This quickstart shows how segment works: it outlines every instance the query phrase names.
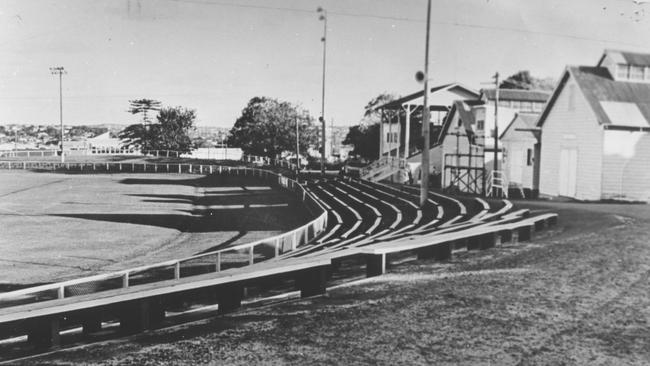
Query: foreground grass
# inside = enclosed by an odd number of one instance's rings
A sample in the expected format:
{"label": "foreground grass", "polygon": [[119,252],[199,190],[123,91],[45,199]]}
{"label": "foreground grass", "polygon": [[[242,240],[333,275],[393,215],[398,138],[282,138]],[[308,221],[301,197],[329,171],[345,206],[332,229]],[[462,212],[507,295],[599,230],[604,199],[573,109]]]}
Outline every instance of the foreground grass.
{"label": "foreground grass", "polygon": [[650,231],[650,209],[646,206],[607,206],[564,204],[559,205],[533,204],[536,209],[552,208],[562,214],[558,227],[531,243],[502,246],[488,251],[461,253],[448,263],[411,261],[392,268],[388,275],[361,281],[329,290],[326,296],[300,300],[266,307],[246,309],[234,314],[108,343],[59,352],[24,364],[170,365],[185,364],[226,364],[230,365],[277,364],[489,365],[646,365],[650,363]]}

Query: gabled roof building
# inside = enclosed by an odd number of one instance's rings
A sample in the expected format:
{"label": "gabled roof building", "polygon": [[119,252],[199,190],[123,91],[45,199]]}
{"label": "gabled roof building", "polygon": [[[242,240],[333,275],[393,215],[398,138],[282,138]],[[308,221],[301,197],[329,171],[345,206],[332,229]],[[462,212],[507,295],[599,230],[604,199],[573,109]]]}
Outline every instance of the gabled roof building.
{"label": "gabled roof building", "polygon": [[650,54],[645,54],[613,50],[606,50],[596,66],[568,66],[564,71],[557,86],[537,123],[537,127],[541,128],[541,150],[539,174],[540,194],[552,196],[565,196],[585,200],[615,199],[636,200],[650,200],[650,112]]}

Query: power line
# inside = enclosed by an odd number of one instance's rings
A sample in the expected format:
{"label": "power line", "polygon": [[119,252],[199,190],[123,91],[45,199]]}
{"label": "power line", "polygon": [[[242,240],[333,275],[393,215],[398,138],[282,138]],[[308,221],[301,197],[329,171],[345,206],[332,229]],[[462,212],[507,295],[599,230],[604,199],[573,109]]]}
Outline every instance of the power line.
{"label": "power line", "polygon": [[[447,21],[432,21],[431,25],[449,25],[457,27],[492,30],[506,32],[511,32],[565,38],[583,41],[587,41],[625,45],[640,47],[645,47],[645,45],[621,41],[595,38],[562,33],[539,31],[519,28],[496,26]],[[263,5],[238,4],[220,1],[198,0],[166,0],[169,1],[183,3],[190,3],[219,6],[228,7],[257,9],[267,10],[286,11],[314,14],[314,10],[298,8],[269,6]],[[360,18],[400,21],[405,22],[426,23],[425,19],[379,15],[373,14],[355,13],[335,11],[331,11],[328,13],[340,16]]]}

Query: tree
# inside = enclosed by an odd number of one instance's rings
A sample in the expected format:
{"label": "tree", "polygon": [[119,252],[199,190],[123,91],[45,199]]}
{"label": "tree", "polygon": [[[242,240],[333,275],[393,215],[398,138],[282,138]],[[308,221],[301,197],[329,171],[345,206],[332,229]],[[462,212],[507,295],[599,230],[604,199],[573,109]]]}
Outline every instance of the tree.
{"label": "tree", "polygon": [[123,146],[130,148],[132,147],[144,150],[165,150],[176,151],[182,153],[189,153],[194,148],[189,134],[194,128],[195,114],[194,110],[181,107],[165,107],[160,110],[157,119],[157,123],[147,125],[137,124],[129,125],[117,135],[122,141]]}
{"label": "tree", "polygon": [[[359,125],[350,127],[347,135],[342,144],[354,145],[352,153],[360,156],[366,159],[373,160],[379,158],[379,124],[381,120],[381,112],[376,108],[399,98],[395,94],[382,93],[368,102],[364,108],[364,115]],[[393,118],[396,113],[388,112],[387,118]]]}
{"label": "tree", "polygon": [[364,117],[362,123],[370,124],[375,123],[379,123],[381,119],[380,111],[376,108],[380,106],[398,99],[398,96],[384,92],[369,101],[364,108]]}
{"label": "tree", "polygon": [[504,89],[515,89],[538,90],[552,91],[555,86],[555,81],[551,78],[537,78],[532,76],[528,70],[524,70],[516,73],[503,80],[499,87],[499,88]]}
{"label": "tree", "polygon": [[316,145],[318,141],[317,134],[317,125],[314,129],[312,118],[307,115],[304,110],[290,103],[266,97],[255,97],[250,100],[231,130],[227,141],[228,145],[239,147],[246,154],[277,158],[284,152],[295,152],[296,140],[295,123],[299,123],[299,139],[300,151],[306,151],[308,147]]}
{"label": "tree", "polygon": [[348,133],[343,142],[343,144],[354,146],[352,153],[368,160],[376,160],[379,155],[379,123],[369,125],[363,124],[352,126],[349,129]]}
{"label": "tree", "polygon": [[148,118],[148,111],[159,111],[161,106],[161,102],[155,100],[149,99],[139,99],[135,100],[129,100],[130,106],[128,112],[132,114],[143,114],[143,124],[149,124],[150,120]]}

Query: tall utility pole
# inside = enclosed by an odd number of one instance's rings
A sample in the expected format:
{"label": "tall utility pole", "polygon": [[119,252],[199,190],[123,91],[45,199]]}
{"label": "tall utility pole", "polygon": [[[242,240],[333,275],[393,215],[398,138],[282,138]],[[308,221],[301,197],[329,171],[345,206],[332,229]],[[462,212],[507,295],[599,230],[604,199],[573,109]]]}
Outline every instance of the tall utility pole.
{"label": "tall utility pole", "polygon": [[498,169],[498,139],[499,135],[498,128],[498,115],[499,93],[499,74],[497,71],[494,76],[495,80],[495,90],[494,113],[494,118],[495,122],[494,133],[494,155],[493,170],[495,173]]}
{"label": "tall utility pole", "polygon": [[324,25],[323,36],[321,40],[323,44],[323,59],[322,82],[322,96],[321,111],[321,115],[319,119],[322,124],[322,139],[321,162],[321,175],[324,176],[325,174],[325,157],[326,135],[326,123],[324,114],[325,104],[325,89],[326,67],[326,46],[327,24],[327,14],[326,10],[321,7],[318,7],[317,12],[320,13],[319,20],[322,20]]}
{"label": "tall utility pole", "polygon": [[428,88],[428,84],[429,76],[428,72],[429,64],[429,50],[430,28],[431,0],[428,0],[427,11],[426,36],[425,41],[425,54],[424,77],[424,90],[423,101],[422,124],[422,132],[424,139],[424,143],[421,162],[421,174],[420,201],[420,207],[424,207],[425,204],[428,198],[429,180],[429,158],[430,140],[429,123]]}
{"label": "tall utility pole", "polygon": [[296,179],[298,180],[299,176],[300,168],[299,145],[299,118],[297,113],[295,119],[296,128],[296,132],[295,130],[296,136]]}
{"label": "tall utility pole", "polygon": [[64,67],[58,66],[60,67],[51,67],[50,70],[53,75],[59,75],[60,87],[60,146],[61,162],[63,163],[65,160],[63,147],[64,131],[63,127],[62,100],[62,76],[65,72]]}

